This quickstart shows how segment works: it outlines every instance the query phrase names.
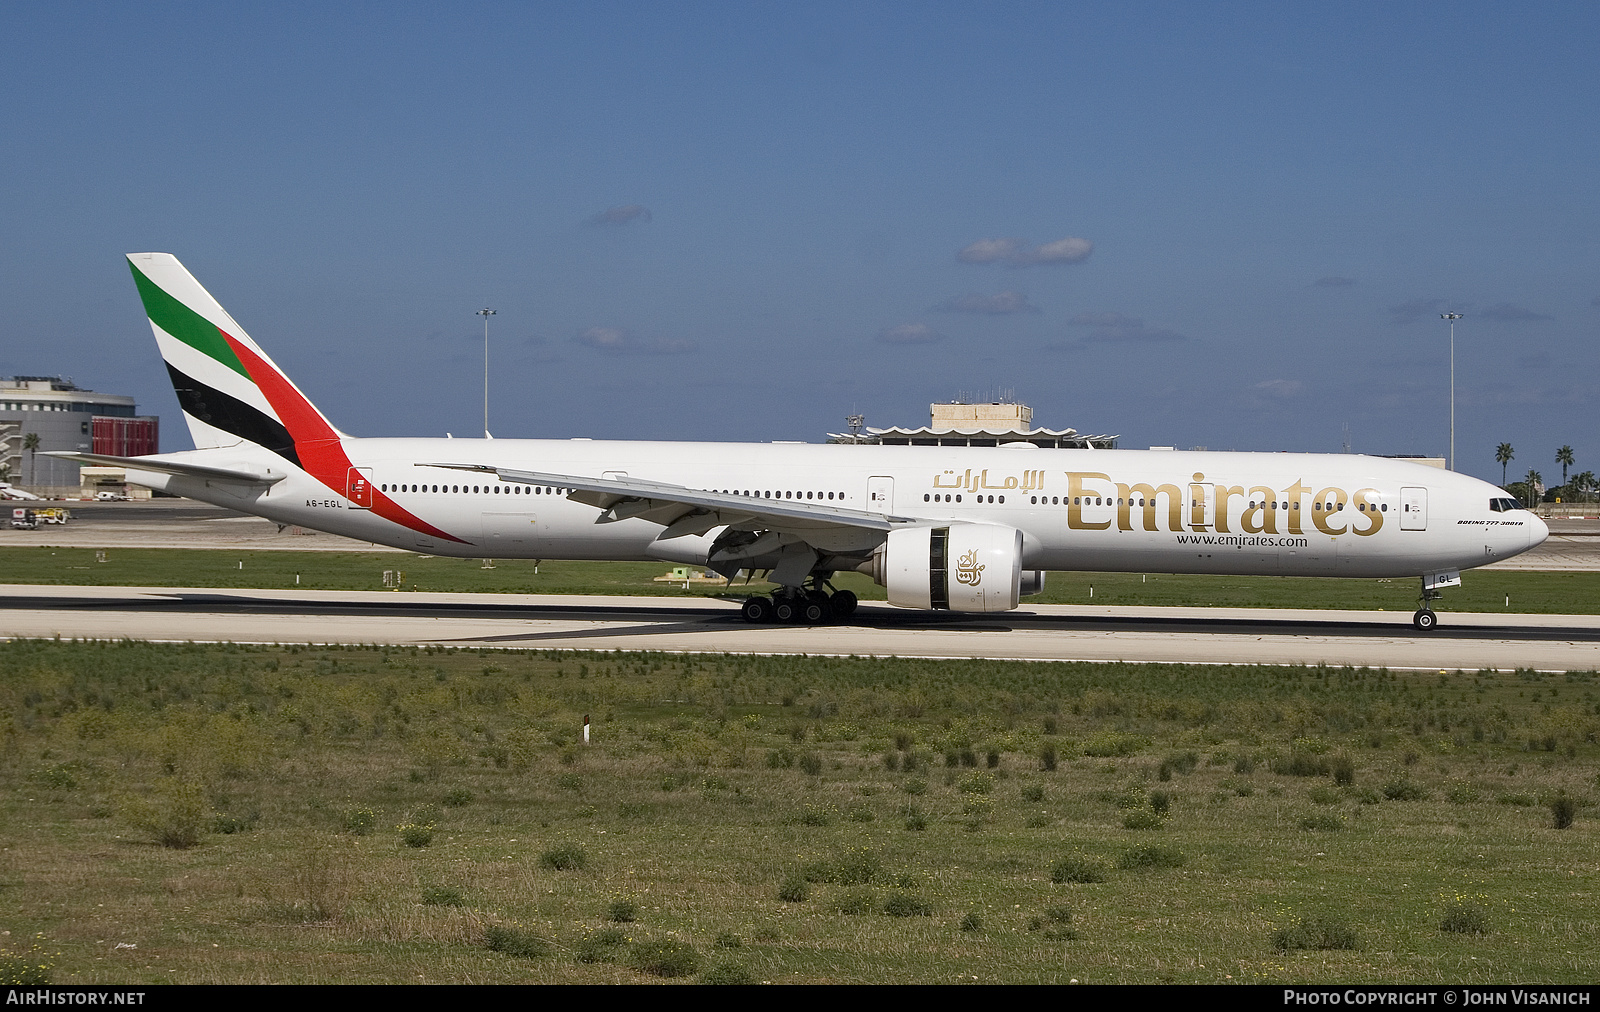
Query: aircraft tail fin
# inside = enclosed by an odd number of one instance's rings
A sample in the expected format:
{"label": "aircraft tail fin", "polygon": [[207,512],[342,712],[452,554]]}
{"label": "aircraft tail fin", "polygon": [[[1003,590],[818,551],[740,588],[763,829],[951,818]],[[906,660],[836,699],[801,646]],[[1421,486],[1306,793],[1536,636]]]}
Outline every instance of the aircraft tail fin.
{"label": "aircraft tail fin", "polygon": [[341,435],[174,256],[166,253],[134,253],[126,256],[196,448],[232,446],[244,441],[259,445],[302,467],[308,450],[316,457],[318,446],[339,440]]}

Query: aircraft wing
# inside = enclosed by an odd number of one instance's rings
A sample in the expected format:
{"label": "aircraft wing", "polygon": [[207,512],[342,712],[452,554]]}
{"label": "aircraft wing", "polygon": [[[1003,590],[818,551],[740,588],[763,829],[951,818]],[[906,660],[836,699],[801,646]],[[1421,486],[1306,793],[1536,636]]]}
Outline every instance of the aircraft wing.
{"label": "aircraft wing", "polygon": [[185,460],[165,459],[160,456],[126,457],[71,451],[40,451],[45,455],[88,465],[108,465],[206,480],[231,482],[250,485],[272,485],[288,476],[283,473],[274,474],[196,464]]}
{"label": "aircraft wing", "polygon": [[916,519],[808,502],[747,497],[637,478],[598,478],[518,470],[485,465],[438,463],[429,466],[496,474],[503,481],[564,488],[569,498],[604,510],[597,524],[640,517],[667,526],[660,539],[705,533],[721,525],[746,530],[767,530],[794,535],[825,551],[847,542],[876,544],[889,530],[923,523]]}

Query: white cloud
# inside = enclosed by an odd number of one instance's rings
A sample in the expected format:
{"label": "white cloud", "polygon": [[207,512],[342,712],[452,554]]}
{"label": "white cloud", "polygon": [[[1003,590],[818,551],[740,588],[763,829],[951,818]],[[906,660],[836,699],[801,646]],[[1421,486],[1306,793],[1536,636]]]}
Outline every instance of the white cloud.
{"label": "white cloud", "polygon": [[650,210],[642,205],[632,204],[623,206],[615,206],[591,216],[587,222],[596,225],[624,225],[634,221],[650,222],[652,218]]}
{"label": "white cloud", "polygon": [[878,333],[877,340],[891,344],[929,344],[942,340],[943,336],[923,323],[909,323],[893,327],[885,328]]}
{"label": "white cloud", "polygon": [[1478,314],[1483,318],[1498,322],[1524,322],[1553,320],[1552,316],[1536,312],[1521,306],[1509,303],[1501,303],[1496,305],[1487,307]]}
{"label": "white cloud", "polygon": [[1275,399],[1287,399],[1297,396],[1302,389],[1302,382],[1279,378],[1263,381],[1255,384],[1253,388],[1258,394]]}
{"label": "white cloud", "polygon": [[970,293],[950,299],[939,307],[942,311],[988,315],[1006,315],[1020,313],[1039,313],[1039,309],[1029,303],[1026,294],[1008,290],[992,295]]}
{"label": "white cloud", "polygon": [[1016,267],[1045,264],[1074,263],[1085,259],[1093,252],[1093,243],[1085,239],[1074,237],[1067,237],[1033,247],[1020,238],[987,238],[976,241],[958,252],[957,260],[966,263],[1002,263]]}
{"label": "white cloud", "polygon": [[1392,322],[1398,324],[1411,324],[1430,318],[1436,318],[1446,305],[1442,299],[1417,299],[1388,308]]}
{"label": "white cloud", "polygon": [[1067,322],[1069,326],[1088,328],[1093,328],[1092,333],[1082,338],[1067,342],[1057,347],[1074,347],[1090,344],[1122,344],[1175,342],[1187,340],[1186,336],[1167,328],[1148,328],[1143,319],[1116,312],[1084,312],[1071,317]]}
{"label": "white cloud", "polygon": [[602,351],[618,354],[666,355],[690,353],[698,349],[694,342],[680,339],[642,339],[620,329],[603,327],[590,327],[574,338],[574,342]]}

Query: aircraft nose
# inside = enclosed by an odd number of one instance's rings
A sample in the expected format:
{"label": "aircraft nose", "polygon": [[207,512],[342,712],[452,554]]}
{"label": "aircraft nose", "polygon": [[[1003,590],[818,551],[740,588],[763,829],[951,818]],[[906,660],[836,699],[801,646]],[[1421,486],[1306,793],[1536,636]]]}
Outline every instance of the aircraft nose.
{"label": "aircraft nose", "polygon": [[1549,535],[1549,526],[1543,519],[1532,515],[1528,527],[1528,549],[1537,547],[1546,541]]}

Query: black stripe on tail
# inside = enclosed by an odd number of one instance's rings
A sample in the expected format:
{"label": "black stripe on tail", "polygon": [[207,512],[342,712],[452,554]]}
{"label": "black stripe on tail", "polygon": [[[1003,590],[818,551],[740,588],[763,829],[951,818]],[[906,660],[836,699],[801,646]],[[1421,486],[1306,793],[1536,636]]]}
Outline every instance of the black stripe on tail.
{"label": "black stripe on tail", "polygon": [[301,466],[292,437],[281,423],[252,406],[234,397],[191,378],[168,363],[167,368],[182,410],[207,424],[271,450],[297,466]]}

